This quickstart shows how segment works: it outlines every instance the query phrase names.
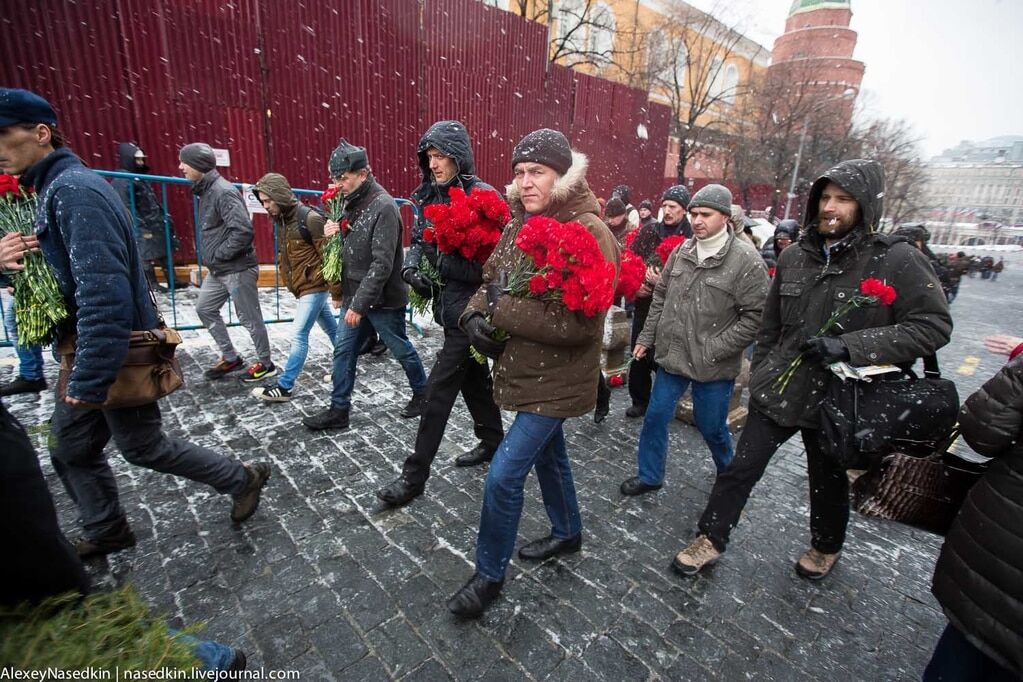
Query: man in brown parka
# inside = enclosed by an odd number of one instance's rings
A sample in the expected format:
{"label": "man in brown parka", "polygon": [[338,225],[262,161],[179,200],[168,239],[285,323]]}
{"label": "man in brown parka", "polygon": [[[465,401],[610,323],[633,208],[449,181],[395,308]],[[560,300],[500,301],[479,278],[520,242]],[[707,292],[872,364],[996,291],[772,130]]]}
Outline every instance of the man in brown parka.
{"label": "man in brown parka", "polygon": [[340,285],[328,286],[321,273],[325,218],[322,214],[299,202],[284,176],[276,173],[268,173],[259,180],[252,191],[275,223],[278,248],[278,267],[281,281],[298,300],[295,311],[290,353],[284,370],[275,383],[253,389],[253,396],[269,402],[286,402],[290,400],[296,380],[304,365],[309,350],[309,335],[313,325],[317,323],[332,341],[337,331],[337,321],[330,304],[330,297],[340,301]]}
{"label": "man in brown parka", "polygon": [[[562,426],[566,418],[584,415],[596,406],[604,312],[592,317],[568,310],[562,303],[507,295],[498,283],[524,255],[514,243],[525,221],[538,214],[563,222],[576,221],[593,233],[605,258],[618,266],[620,254],[616,239],[598,216],[599,206],[586,181],[586,156],[572,151],[566,137],[558,131],[543,128],[527,135],[514,149],[512,162],[515,178],[507,193],[512,218],[483,271],[484,284],[469,302],[459,322],[478,351],[496,359],[494,371],[495,400],[500,407],[518,413],[493,457],[486,481],[476,553],[476,571],[469,581],[448,602],[449,611],[462,617],[478,617],[499,594],[514,547],[523,503],[523,487],[530,470],[535,468],[545,507],[552,523],[552,534],[521,547],[518,554],[523,560],[540,561],[554,555],[579,551],[582,541],[581,521]],[[495,328],[508,332],[506,342],[493,339]]]}

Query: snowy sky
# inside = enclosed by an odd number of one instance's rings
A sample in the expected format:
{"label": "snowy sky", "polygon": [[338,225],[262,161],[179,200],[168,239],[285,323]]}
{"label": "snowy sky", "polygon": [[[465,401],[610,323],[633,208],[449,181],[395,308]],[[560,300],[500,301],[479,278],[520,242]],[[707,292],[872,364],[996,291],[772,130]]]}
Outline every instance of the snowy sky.
{"label": "snowy sky", "polygon": [[[921,138],[925,159],[965,139],[977,141],[1001,135],[1023,135],[1023,86],[1018,71],[1023,61],[1023,0],[852,0],[852,28],[859,33],[854,57],[867,65],[860,102],[868,115],[908,119]],[[783,31],[791,0],[687,0],[692,4],[721,17],[769,49],[777,36]]]}

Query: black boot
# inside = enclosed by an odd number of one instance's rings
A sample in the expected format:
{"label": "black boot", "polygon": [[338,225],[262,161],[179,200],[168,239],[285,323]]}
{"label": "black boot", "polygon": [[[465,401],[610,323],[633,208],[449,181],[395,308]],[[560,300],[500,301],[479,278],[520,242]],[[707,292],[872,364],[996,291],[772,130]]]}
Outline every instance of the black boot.
{"label": "black boot", "polygon": [[555,539],[551,535],[531,542],[521,547],[518,554],[521,559],[532,561],[541,561],[553,556],[578,552],[581,548],[582,542],[582,533],[574,537],[565,539]]}
{"label": "black boot", "polygon": [[602,373],[600,374],[597,393],[597,402],[593,417],[594,422],[598,424],[602,423],[606,418],[610,411],[610,402],[611,392],[606,380]]}
{"label": "black boot", "polygon": [[421,416],[425,407],[426,401],[426,393],[414,394],[407,405],[400,411],[400,416],[403,418],[413,418]]}
{"label": "black boot", "polygon": [[467,467],[476,466],[491,461],[496,451],[496,447],[491,446],[481,442],[473,449],[459,456],[455,460],[455,465],[459,467]]}
{"label": "black boot", "polygon": [[499,594],[503,586],[503,582],[492,582],[484,578],[477,573],[447,601],[448,610],[455,615],[467,618],[478,618],[488,606]]}
{"label": "black boot", "polygon": [[313,430],[338,429],[347,429],[349,426],[349,410],[338,408],[330,407],[316,414],[306,417],[302,420],[304,425]]}
{"label": "black boot", "polygon": [[45,378],[31,380],[18,375],[13,381],[0,387],[0,396],[10,396],[28,393],[39,393],[46,389],[47,385]]}
{"label": "black boot", "polygon": [[389,505],[394,507],[403,506],[423,493],[425,486],[423,483],[414,483],[402,476],[397,479],[376,493],[377,497]]}
{"label": "black boot", "polygon": [[108,554],[135,546],[136,539],[126,519],[111,532],[103,536],[95,538],[82,537],[77,539],[74,544],[76,552],[81,559],[85,559]]}

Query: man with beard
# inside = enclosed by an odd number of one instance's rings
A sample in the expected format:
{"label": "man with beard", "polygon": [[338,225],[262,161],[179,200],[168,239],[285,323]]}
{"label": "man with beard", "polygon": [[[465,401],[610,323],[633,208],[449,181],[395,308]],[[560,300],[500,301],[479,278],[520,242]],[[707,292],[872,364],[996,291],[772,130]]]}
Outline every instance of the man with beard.
{"label": "man with beard", "polygon": [[[797,244],[781,252],[765,307],[752,365],[748,417],[730,467],[718,474],[695,540],[675,556],[673,569],[689,576],[720,558],[753,488],[779,446],[800,431],[806,452],[809,483],[811,547],[794,566],[800,576],[814,581],[829,575],[843,546],[849,513],[847,473],[824,453],[819,442],[820,410],[830,373],[828,365],[842,360],[858,366],[878,364],[908,364],[930,355],[948,342],[953,324],[939,284],[925,257],[905,240],[876,232],[881,219],[884,178],[882,166],[871,160],[848,160],[835,166],[815,181],[809,193],[805,216],[806,234]],[[818,336],[818,332],[838,308],[858,293],[865,278],[879,278],[895,288],[898,295],[892,306],[867,305],[844,316],[837,335]],[[804,359],[785,388],[778,388],[777,380],[797,357]]]}
{"label": "man with beard", "polygon": [[[662,222],[649,224],[640,228],[630,249],[647,263],[652,258],[656,258],[656,249],[665,238],[680,234],[688,238],[693,235],[686,213],[690,198],[687,188],[677,184],[665,191],[662,196]],[[634,358],[629,366],[628,386],[632,404],[626,411],[626,417],[637,418],[645,415],[650,398],[655,367],[653,349],[641,358]],[[635,298],[630,348],[635,348],[639,335],[642,331],[651,305],[653,291],[659,279],[661,267],[648,265],[646,277]]]}
{"label": "man with beard", "polygon": [[365,148],[352,145],[343,138],[330,156],[328,171],[334,185],[345,198],[345,212],[341,222],[327,221],[324,228],[326,238],[344,230],[342,293],[340,308],[341,323],[334,341],[331,402],[328,408],[303,419],[304,425],[313,430],[349,428],[351,397],[354,388],[358,350],[370,333],[370,323],[405,372],[413,396],[399,414],[406,419],[422,414],[426,391],[426,378],[420,358],[406,335],[405,309],[408,301],[407,289],[400,276],[403,250],[401,241],[402,229],[399,211],[392,197],[373,177]]}
{"label": "man with beard", "polygon": [[[483,282],[483,265],[456,253],[440,254],[435,244],[423,241],[423,231],[429,224],[424,218],[415,225],[412,242],[401,273],[404,280],[424,297],[432,296],[434,318],[444,329],[444,341],[428,379],[426,403],[420,421],[413,453],[406,460],[400,477],[376,493],[379,498],[392,506],[402,506],[422,493],[456,399],[460,392],[472,417],[478,445],[455,459],[456,466],[474,466],[490,461],[504,436],[500,412],[493,398],[493,386],[488,368],[471,357],[469,336],[458,327],[458,320],[469,300]],[[411,196],[421,206],[450,203],[449,190],[457,186],[469,194],[477,190],[494,188],[477,178],[469,136],[464,126],[459,121],[440,121],[432,126],[421,139],[417,151],[423,181]],[[440,285],[430,282],[418,271],[423,258],[431,263],[440,276]]]}

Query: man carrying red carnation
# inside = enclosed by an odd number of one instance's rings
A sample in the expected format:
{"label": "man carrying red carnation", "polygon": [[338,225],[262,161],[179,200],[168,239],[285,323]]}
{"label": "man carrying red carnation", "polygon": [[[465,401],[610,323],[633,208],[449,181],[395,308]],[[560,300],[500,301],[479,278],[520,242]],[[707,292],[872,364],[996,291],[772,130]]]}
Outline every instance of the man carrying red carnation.
{"label": "man carrying red carnation", "polygon": [[[667,238],[679,235],[688,238],[692,236],[692,229],[685,213],[691,196],[683,185],[676,185],[667,189],[662,196],[662,220],[639,227],[630,244],[626,244],[631,251],[647,262],[656,258],[657,249]],[[632,404],[626,411],[626,416],[630,418],[643,417],[650,399],[655,369],[654,353],[650,352],[642,358],[634,358],[629,366],[628,387]],[[648,266],[643,284],[635,295],[630,348],[634,348],[645,323],[650,307],[654,288],[660,276],[661,268],[661,264]]]}
{"label": "man carrying red carnation", "polygon": [[[420,295],[433,298],[434,319],[444,328],[444,341],[428,378],[425,402],[413,452],[406,460],[400,477],[376,493],[380,499],[393,506],[403,505],[422,493],[456,399],[460,392],[473,420],[475,434],[480,443],[455,459],[456,466],[474,466],[490,460],[504,436],[500,411],[493,399],[493,386],[488,368],[471,358],[469,337],[458,326],[458,320],[470,298],[483,282],[483,259],[471,259],[458,252],[440,253],[434,241],[423,239],[430,222],[421,217],[414,226],[411,246],[405,258],[401,277]],[[421,139],[417,151],[423,182],[411,195],[421,207],[451,204],[449,193],[456,186],[471,196],[476,191],[494,189],[475,175],[474,158],[467,130],[459,121],[441,121],[431,126]],[[431,282],[420,273],[420,266],[425,259],[440,276],[440,282]]]}
{"label": "man carrying red carnation", "polygon": [[[952,322],[942,289],[926,258],[904,239],[876,232],[881,219],[884,178],[883,168],[876,161],[858,159],[840,163],[816,180],[810,189],[804,223],[807,232],[798,242],[780,253],[776,273],[768,294],[752,366],[748,417],[731,466],[718,476],[700,521],[698,537],[674,557],[673,568],[688,576],[720,558],[752,490],[777,448],[800,431],[807,456],[810,509],[811,548],[799,558],[794,569],[802,577],[816,581],[831,573],[844,543],[849,511],[848,479],[845,471],[824,453],[819,443],[820,410],[831,373],[827,366],[841,360],[855,365],[898,364],[909,367],[917,358],[929,356],[949,341]],[[895,289],[895,294],[874,291],[893,305],[876,302],[851,309],[824,336],[819,334],[836,312],[861,292],[861,282],[874,278]],[[778,378],[797,363],[782,392],[778,390]]]}
{"label": "man carrying red carnation", "polygon": [[695,238],[682,243],[670,253],[656,285],[647,319],[634,347],[633,358],[642,359],[656,347],[657,373],[638,444],[638,475],[624,481],[620,488],[624,495],[637,495],[662,488],[668,445],[668,425],[683,394],[692,387],[694,421],[712,455],[718,473],[726,470],[733,456],[732,439],[726,422],[735,381],[740,372],[743,352],[752,343],[758,328],[768,285],[766,270],[759,252],[745,240],[737,238],[729,224],[732,197],[727,187],[711,184],[698,191],[688,205],[689,218]]}
{"label": "man carrying red carnation", "polygon": [[[605,314],[611,303],[619,259],[617,241],[598,216],[599,206],[585,179],[586,156],[572,151],[566,137],[556,130],[540,129],[522,138],[511,155],[515,178],[507,193],[512,217],[483,271],[485,284],[471,299],[459,322],[478,351],[496,359],[494,371],[495,395],[498,405],[517,414],[493,459],[486,480],[477,544],[475,574],[446,604],[451,612],[464,617],[478,617],[499,594],[514,548],[522,511],[524,481],[534,467],[552,529],[549,535],[520,547],[519,558],[539,562],[551,556],[579,551],[582,543],[582,524],[562,426],[565,419],[589,413],[595,406]],[[568,277],[555,288],[563,297],[537,298],[536,289],[523,296],[510,295],[511,280],[528,257],[542,274],[564,269],[556,251],[546,250],[541,232],[528,227],[536,219],[561,223],[566,235],[582,226],[593,249],[586,249],[609,280],[604,299],[587,311],[587,297],[569,302]],[[518,239],[522,235],[536,235],[536,251]],[[505,341],[494,339],[495,327],[508,333]],[[541,253],[546,256],[542,264],[529,252]],[[566,252],[579,254],[583,250],[570,245]]]}

